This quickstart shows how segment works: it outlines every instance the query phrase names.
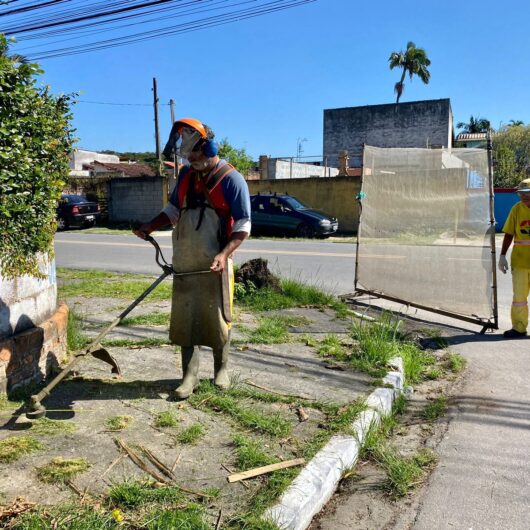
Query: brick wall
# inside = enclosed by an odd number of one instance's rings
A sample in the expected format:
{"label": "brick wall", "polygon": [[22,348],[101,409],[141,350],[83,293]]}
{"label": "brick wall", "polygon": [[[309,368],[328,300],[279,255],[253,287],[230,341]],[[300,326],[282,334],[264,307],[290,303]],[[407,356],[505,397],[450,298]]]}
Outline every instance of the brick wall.
{"label": "brick wall", "polygon": [[167,203],[168,197],[168,184],[167,177],[126,177],[122,178],[114,178],[109,181],[109,198],[108,202],[109,220],[115,222],[124,222],[137,220],[142,221],[148,221],[157,215]]}
{"label": "brick wall", "polygon": [[348,150],[350,157],[350,167],[360,167],[362,163],[361,156],[363,144],[378,147],[411,147],[424,148],[432,146],[451,147],[453,123],[450,99],[439,99],[395,104],[375,105],[324,110],[324,155],[331,167],[338,167],[338,153],[343,150]]}
{"label": "brick wall", "polygon": [[68,307],[62,303],[52,317],[37,326],[0,340],[0,392],[9,392],[18,387],[24,386],[32,382],[41,380],[60,367],[60,363],[67,357],[67,348],[66,337],[68,317]]}

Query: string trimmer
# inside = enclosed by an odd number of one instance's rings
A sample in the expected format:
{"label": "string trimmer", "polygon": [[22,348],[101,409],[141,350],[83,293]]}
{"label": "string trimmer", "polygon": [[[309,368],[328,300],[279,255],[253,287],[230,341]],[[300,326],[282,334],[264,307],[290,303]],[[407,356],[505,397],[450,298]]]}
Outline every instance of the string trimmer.
{"label": "string trimmer", "polygon": [[211,270],[203,270],[180,273],[176,273],[171,265],[165,259],[157,242],[150,236],[146,234],[144,239],[150,242],[155,248],[156,254],[155,258],[156,262],[162,269],[162,274],[110,324],[83,350],[75,354],[73,358],[57,376],[45,387],[37,394],[30,396],[29,410],[26,412],[26,416],[31,419],[37,419],[43,417],[46,413],[46,408],[42,405],[41,401],[50,394],[57,384],[65,378],[74,366],[78,364],[82,358],[89,354],[98,359],[109,364],[112,367],[111,372],[119,376],[121,371],[116,361],[106,349],[100,346],[101,340],[113,329],[149,294],[167,277],[171,275],[178,276],[189,276],[193,275],[211,273]]}

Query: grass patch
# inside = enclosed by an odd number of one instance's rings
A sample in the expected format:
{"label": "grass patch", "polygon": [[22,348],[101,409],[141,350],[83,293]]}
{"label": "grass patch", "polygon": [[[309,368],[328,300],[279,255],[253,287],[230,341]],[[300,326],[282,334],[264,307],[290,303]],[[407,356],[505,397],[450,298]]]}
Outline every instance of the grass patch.
{"label": "grass patch", "polygon": [[[91,298],[92,297],[127,299],[134,299],[140,296],[153,282],[155,278],[136,275],[124,275],[116,274],[100,271],[76,271],[68,276],[62,278],[68,281],[62,283],[59,288],[60,297],[73,297],[78,296]],[[172,290],[172,282],[166,281],[160,284],[153,292],[148,295],[147,300],[156,301],[167,300],[171,298]]]}
{"label": "grass patch", "polygon": [[159,428],[170,427],[174,427],[178,424],[178,420],[173,410],[166,410],[168,411],[163,411],[157,414],[155,418],[154,425]]}
{"label": "grass patch", "polygon": [[161,504],[174,504],[179,503],[185,500],[185,496],[179,488],[170,486],[159,487],[155,487],[150,483],[129,480],[124,482],[112,485],[108,495],[111,501],[116,505],[122,508],[134,508],[154,503]]}
{"label": "grass patch", "polygon": [[69,351],[76,351],[81,349],[90,343],[90,339],[83,333],[82,328],[82,319],[76,314],[74,310],[70,309],[68,314],[67,329],[67,346]]}
{"label": "grass patch", "polygon": [[154,510],[146,516],[145,521],[141,528],[145,528],[148,530],[167,530],[171,529],[180,530],[211,530],[211,526],[206,520],[204,508],[196,504],[189,504],[186,508],[182,509],[168,510],[164,510],[158,509]]}
{"label": "grass patch", "polygon": [[31,434],[47,436],[50,436],[62,434],[69,434],[75,432],[76,428],[75,422],[67,421],[54,420],[46,418],[42,418],[33,422],[30,430]]}
{"label": "grass patch", "polygon": [[60,457],[55,458],[49,463],[36,469],[38,478],[45,483],[64,483],[80,473],[81,473],[89,469],[90,464],[85,458],[71,459],[64,459]]}
{"label": "grass patch", "polygon": [[15,461],[25,455],[41,450],[43,446],[39,441],[30,436],[13,436],[0,441],[0,462],[5,463],[10,463]]}
{"label": "grass patch", "polygon": [[431,380],[435,380],[439,379],[443,376],[443,372],[441,369],[437,368],[433,368],[429,370],[428,370],[425,375],[427,379]]}
{"label": "grass patch", "polygon": [[432,422],[436,420],[442,416],[447,412],[448,406],[448,401],[446,396],[441,396],[433,400],[428,403],[422,412],[422,417],[426,420]]}
{"label": "grass patch", "polygon": [[245,470],[267,465],[274,463],[274,459],[262,450],[263,444],[261,441],[255,441],[241,434],[236,434],[233,439],[233,442],[236,448],[236,465],[239,470]]}
{"label": "grass patch", "polygon": [[465,369],[467,365],[467,361],[464,357],[457,353],[452,353],[452,352],[448,354],[447,363],[448,368],[454,373],[460,373]]}
{"label": "grass patch", "polygon": [[120,324],[120,326],[156,326],[169,325],[170,315],[167,313],[156,312],[123,319]]}
{"label": "grass patch", "polygon": [[196,423],[183,430],[177,435],[177,439],[179,443],[186,444],[193,444],[197,443],[200,439],[204,437],[205,433],[204,427],[200,423]]}
{"label": "grass patch", "polygon": [[125,339],[110,339],[102,341],[100,345],[107,347],[155,347],[164,346],[169,344],[169,339],[165,338],[151,337],[139,340]]}
{"label": "grass patch", "polygon": [[77,505],[64,505],[56,507],[45,506],[33,511],[22,514],[8,527],[16,530],[109,530],[121,528],[110,513],[97,510],[95,507],[88,505]]}
{"label": "grass patch", "polygon": [[107,429],[114,432],[121,431],[125,429],[131,425],[133,421],[133,417],[128,415],[120,415],[116,416],[110,417],[106,419],[105,424]]}
{"label": "grass patch", "polygon": [[400,356],[403,360],[406,382],[415,383],[421,381],[427,368],[435,363],[436,359],[431,353],[423,350],[415,343],[405,340],[405,336],[400,331],[401,321],[397,319],[389,312],[385,312],[380,319],[374,322],[366,322],[362,321],[353,325],[352,336],[356,342],[351,360],[351,364],[356,368],[368,372],[376,377],[380,377],[385,374],[388,361],[393,357]]}
{"label": "grass patch", "polygon": [[329,307],[343,314],[347,314],[347,305],[334,296],[314,286],[309,285],[290,279],[282,279],[280,282],[280,290],[278,291],[269,288],[263,289],[241,289],[237,292],[236,300],[247,309],[253,311],[267,311],[284,309],[303,306],[324,307]]}
{"label": "grass patch", "polygon": [[279,316],[267,316],[258,318],[258,327],[250,332],[248,335],[248,342],[256,344],[275,344],[289,342],[289,334],[288,327],[283,317]]}
{"label": "grass patch", "polygon": [[337,335],[333,334],[327,334],[324,338],[320,343],[317,348],[319,355],[326,357],[333,357],[339,360],[346,360],[348,356],[347,355],[345,350],[341,343],[341,341]]}
{"label": "grass patch", "polygon": [[10,399],[6,394],[0,393],[0,411],[12,411],[17,409],[24,405],[24,401],[20,400],[14,400]]}
{"label": "grass patch", "polygon": [[226,414],[236,421],[244,428],[253,430],[275,436],[285,436],[290,433],[292,427],[290,423],[278,414],[270,414],[263,413],[251,407],[239,404],[237,399],[229,393],[221,393],[210,383],[204,380],[195,392],[188,400],[191,405],[198,408],[206,407],[215,411],[222,412]]}
{"label": "grass patch", "polygon": [[391,449],[386,449],[380,457],[379,462],[382,467],[386,471],[387,477],[385,481],[385,489],[392,495],[400,497],[406,495],[417,485],[424,474],[424,469],[436,462],[436,456],[432,451],[426,450],[421,451],[411,458],[404,457],[400,455],[395,451]]}

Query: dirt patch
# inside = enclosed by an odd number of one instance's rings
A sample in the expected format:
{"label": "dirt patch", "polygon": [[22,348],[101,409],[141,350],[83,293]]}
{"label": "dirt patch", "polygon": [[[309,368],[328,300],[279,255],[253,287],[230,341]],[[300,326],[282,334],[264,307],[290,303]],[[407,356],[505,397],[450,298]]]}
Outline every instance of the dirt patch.
{"label": "dirt patch", "polygon": [[235,281],[247,287],[251,285],[256,289],[269,288],[275,290],[280,290],[280,283],[279,278],[272,274],[268,268],[268,261],[261,258],[257,258],[244,263],[237,269],[235,276]]}

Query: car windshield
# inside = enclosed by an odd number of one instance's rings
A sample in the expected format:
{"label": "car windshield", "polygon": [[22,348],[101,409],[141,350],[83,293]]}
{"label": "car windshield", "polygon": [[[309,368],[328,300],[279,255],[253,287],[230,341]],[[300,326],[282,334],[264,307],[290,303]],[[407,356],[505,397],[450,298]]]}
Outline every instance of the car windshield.
{"label": "car windshield", "polygon": [[284,201],[293,209],[296,210],[300,210],[307,209],[310,208],[297,199],[293,197],[284,197]]}

